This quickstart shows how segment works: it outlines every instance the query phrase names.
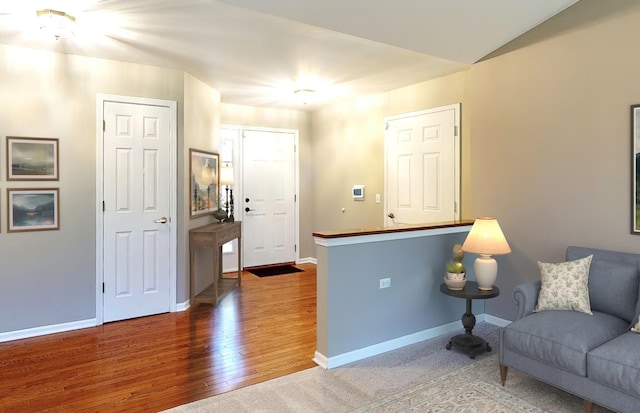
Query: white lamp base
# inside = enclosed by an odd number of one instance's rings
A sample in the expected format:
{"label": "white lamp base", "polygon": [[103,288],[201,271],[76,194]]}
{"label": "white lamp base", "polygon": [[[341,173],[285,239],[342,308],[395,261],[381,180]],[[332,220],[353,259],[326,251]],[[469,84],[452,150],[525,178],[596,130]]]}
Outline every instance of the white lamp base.
{"label": "white lamp base", "polygon": [[498,267],[495,259],[489,255],[481,255],[474,261],[474,269],[476,281],[480,290],[492,290],[497,277],[497,271]]}

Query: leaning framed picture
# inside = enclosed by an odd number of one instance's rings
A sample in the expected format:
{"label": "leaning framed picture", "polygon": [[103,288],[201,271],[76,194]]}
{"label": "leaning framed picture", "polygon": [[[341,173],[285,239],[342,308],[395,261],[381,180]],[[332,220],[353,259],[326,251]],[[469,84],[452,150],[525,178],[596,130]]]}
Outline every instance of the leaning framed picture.
{"label": "leaning framed picture", "polygon": [[631,105],[631,161],[632,169],[631,173],[632,179],[631,197],[632,201],[631,211],[631,234],[640,234],[640,104]]}
{"label": "leaning framed picture", "polygon": [[219,199],[218,195],[219,191],[219,155],[215,153],[190,149],[189,166],[190,164],[190,217],[194,218],[212,213],[218,209],[218,205]]}
{"label": "leaning framed picture", "polygon": [[21,232],[34,231],[59,230],[59,188],[47,189],[7,188],[8,219],[7,232]]}
{"label": "leaning framed picture", "polygon": [[7,181],[55,181],[59,180],[58,149],[58,139],[52,138],[37,138],[15,137],[7,136],[6,140],[7,176]]}

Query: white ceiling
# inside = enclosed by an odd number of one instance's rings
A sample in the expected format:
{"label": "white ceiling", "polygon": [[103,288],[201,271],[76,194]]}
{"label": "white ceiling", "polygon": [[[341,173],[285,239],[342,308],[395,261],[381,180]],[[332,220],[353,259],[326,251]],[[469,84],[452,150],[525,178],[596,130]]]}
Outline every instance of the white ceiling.
{"label": "white ceiling", "polygon": [[[187,71],[218,90],[226,103],[312,110],[329,103],[383,92],[462,70],[483,57],[578,1],[572,0],[205,0],[0,0],[0,43],[179,69]],[[64,40],[43,39],[35,26],[35,10],[44,8],[63,10],[78,17],[77,38]],[[318,90],[313,100],[302,106],[292,92],[300,87]]]}

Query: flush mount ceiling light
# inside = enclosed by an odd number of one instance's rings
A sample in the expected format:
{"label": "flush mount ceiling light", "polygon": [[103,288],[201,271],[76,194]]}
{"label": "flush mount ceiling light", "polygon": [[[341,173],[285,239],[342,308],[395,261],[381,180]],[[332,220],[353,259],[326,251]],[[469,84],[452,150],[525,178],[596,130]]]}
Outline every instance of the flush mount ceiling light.
{"label": "flush mount ceiling light", "polygon": [[40,30],[55,38],[56,40],[74,37],[74,32],[76,21],[75,17],[61,11],[50,9],[37,10],[38,23]]}
{"label": "flush mount ceiling light", "polygon": [[308,89],[298,89],[294,91],[294,95],[295,94],[297,98],[301,103],[306,105],[312,98],[315,92],[315,90],[314,89],[310,89],[306,88]]}

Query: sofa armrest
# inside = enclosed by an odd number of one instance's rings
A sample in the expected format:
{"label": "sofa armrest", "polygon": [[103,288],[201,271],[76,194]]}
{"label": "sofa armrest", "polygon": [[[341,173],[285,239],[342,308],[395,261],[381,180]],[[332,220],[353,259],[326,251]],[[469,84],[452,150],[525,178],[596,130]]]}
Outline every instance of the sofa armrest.
{"label": "sofa armrest", "polygon": [[513,299],[517,306],[516,320],[522,318],[527,315],[532,313],[536,305],[541,285],[541,281],[539,280],[515,286],[513,294]]}

